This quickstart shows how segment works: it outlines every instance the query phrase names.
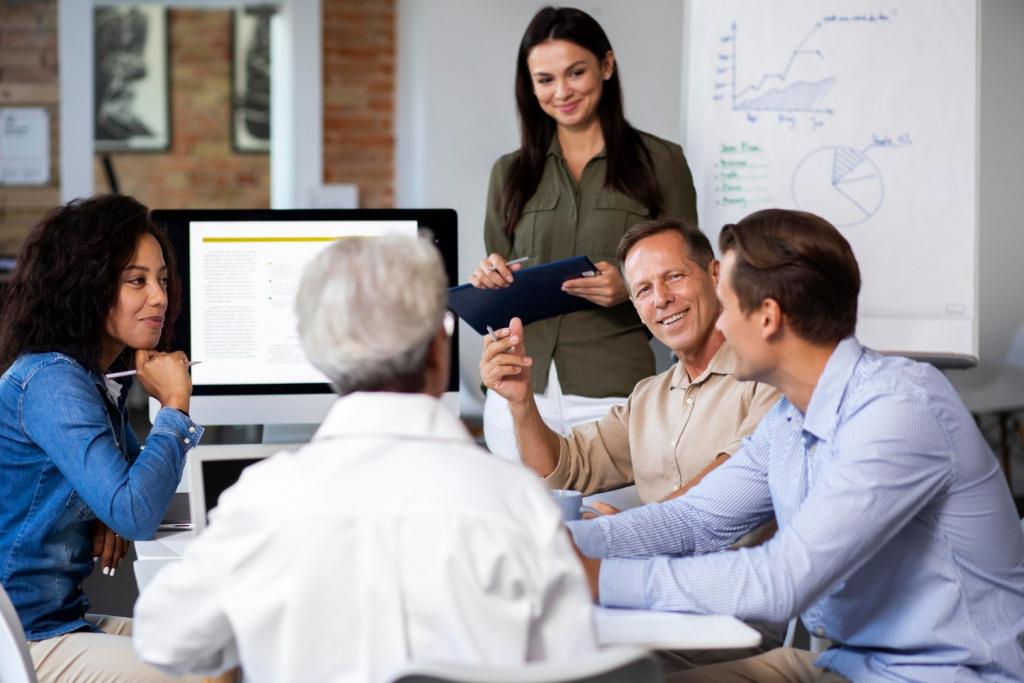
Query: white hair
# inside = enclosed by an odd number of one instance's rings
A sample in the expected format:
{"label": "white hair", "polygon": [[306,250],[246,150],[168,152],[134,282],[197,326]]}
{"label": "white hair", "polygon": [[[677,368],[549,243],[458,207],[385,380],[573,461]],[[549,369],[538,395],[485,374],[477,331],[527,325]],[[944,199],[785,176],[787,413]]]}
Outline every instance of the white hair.
{"label": "white hair", "polygon": [[432,339],[441,327],[447,304],[447,278],[439,252],[426,235],[414,240],[400,235],[376,238],[345,238],[332,245],[307,266],[302,275],[296,301],[299,334],[309,360],[330,379],[339,395],[362,390],[372,391],[413,383],[416,391],[422,386],[426,354]]}

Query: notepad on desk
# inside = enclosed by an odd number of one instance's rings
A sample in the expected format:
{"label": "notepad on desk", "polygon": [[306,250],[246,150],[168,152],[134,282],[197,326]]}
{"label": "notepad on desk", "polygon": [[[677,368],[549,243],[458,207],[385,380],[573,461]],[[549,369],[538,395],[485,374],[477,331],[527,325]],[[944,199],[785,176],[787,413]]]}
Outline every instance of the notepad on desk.
{"label": "notepad on desk", "polygon": [[562,283],[568,280],[596,275],[599,271],[586,255],[570,258],[514,271],[514,280],[509,286],[498,289],[482,289],[466,284],[449,289],[449,308],[481,335],[487,334],[487,325],[497,329],[507,327],[512,317],[519,317],[524,325],[539,320],[576,311],[599,307],[586,299],[566,293],[561,289]]}

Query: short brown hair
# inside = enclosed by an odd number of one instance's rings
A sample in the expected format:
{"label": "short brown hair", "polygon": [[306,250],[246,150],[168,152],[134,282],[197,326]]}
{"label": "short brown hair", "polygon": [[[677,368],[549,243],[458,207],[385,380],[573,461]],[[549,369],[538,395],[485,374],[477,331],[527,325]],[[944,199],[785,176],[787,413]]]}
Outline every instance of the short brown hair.
{"label": "short brown hair", "polygon": [[711,262],[715,258],[712,246],[706,235],[695,225],[686,221],[675,219],[659,219],[639,223],[628,229],[623,235],[617,247],[616,256],[621,268],[628,254],[638,242],[651,236],[666,232],[675,232],[682,238],[688,247],[689,257],[701,268],[706,270]]}
{"label": "short brown hair", "polygon": [[817,344],[834,343],[854,333],[857,319],[857,301],[861,283],[858,263],[847,240],[827,221],[811,213],[769,208],[749,215],[737,223],[723,226],[719,239],[721,253],[735,251],[736,259],[730,284],[736,293],[742,312],[747,313],[759,307],[765,298],[774,299],[796,333],[805,340]]}

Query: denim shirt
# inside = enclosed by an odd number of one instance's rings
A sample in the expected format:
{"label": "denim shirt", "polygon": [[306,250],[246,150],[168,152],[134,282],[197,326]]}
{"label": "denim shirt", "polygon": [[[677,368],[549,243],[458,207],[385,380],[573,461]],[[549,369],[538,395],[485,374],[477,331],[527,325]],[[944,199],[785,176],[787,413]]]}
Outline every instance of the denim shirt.
{"label": "denim shirt", "polygon": [[127,421],[126,396],[130,381],[125,383],[116,402],[109,395],[102,376],[88,371],[69,356],[57,353],[23,354],[0,379],[0,580],[13,603],[29,640],[40,640],[83,629],[99,631],[83,619],[91,604],[82,591],[82,581],[93,572],[91,523],[97,518],[127,540],[151,539],[165,513],[182,474],[186,452],[198,443],[203,430],[181,412],[167,407],[158,411],[146,448],[142,448]]}

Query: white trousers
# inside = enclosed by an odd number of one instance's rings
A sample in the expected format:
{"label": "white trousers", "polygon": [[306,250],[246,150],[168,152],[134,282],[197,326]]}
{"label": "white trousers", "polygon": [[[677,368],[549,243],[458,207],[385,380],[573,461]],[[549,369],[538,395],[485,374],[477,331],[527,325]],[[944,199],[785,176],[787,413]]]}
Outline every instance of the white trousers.
{"label": "white trousers", "polygon": [[[554,361],[550,365],[547,387],[543,394],[535,395],[535,401],[545,425],[564,437],[575,425],[600,419],[614,406],[625,404],[626,397],[593,398],[574,395],[566,395],[562,393]],[[515,438],[514,426],[506,400],[494,391],[487,391],[483,411],[483,428],[486,445],[490,452],[508,460],[521,462],[521,456]],[[585,504],[600,500],[623,510],[641,504],[635,493],[635,485],[618,490],[599,494],[585,498]]]}

